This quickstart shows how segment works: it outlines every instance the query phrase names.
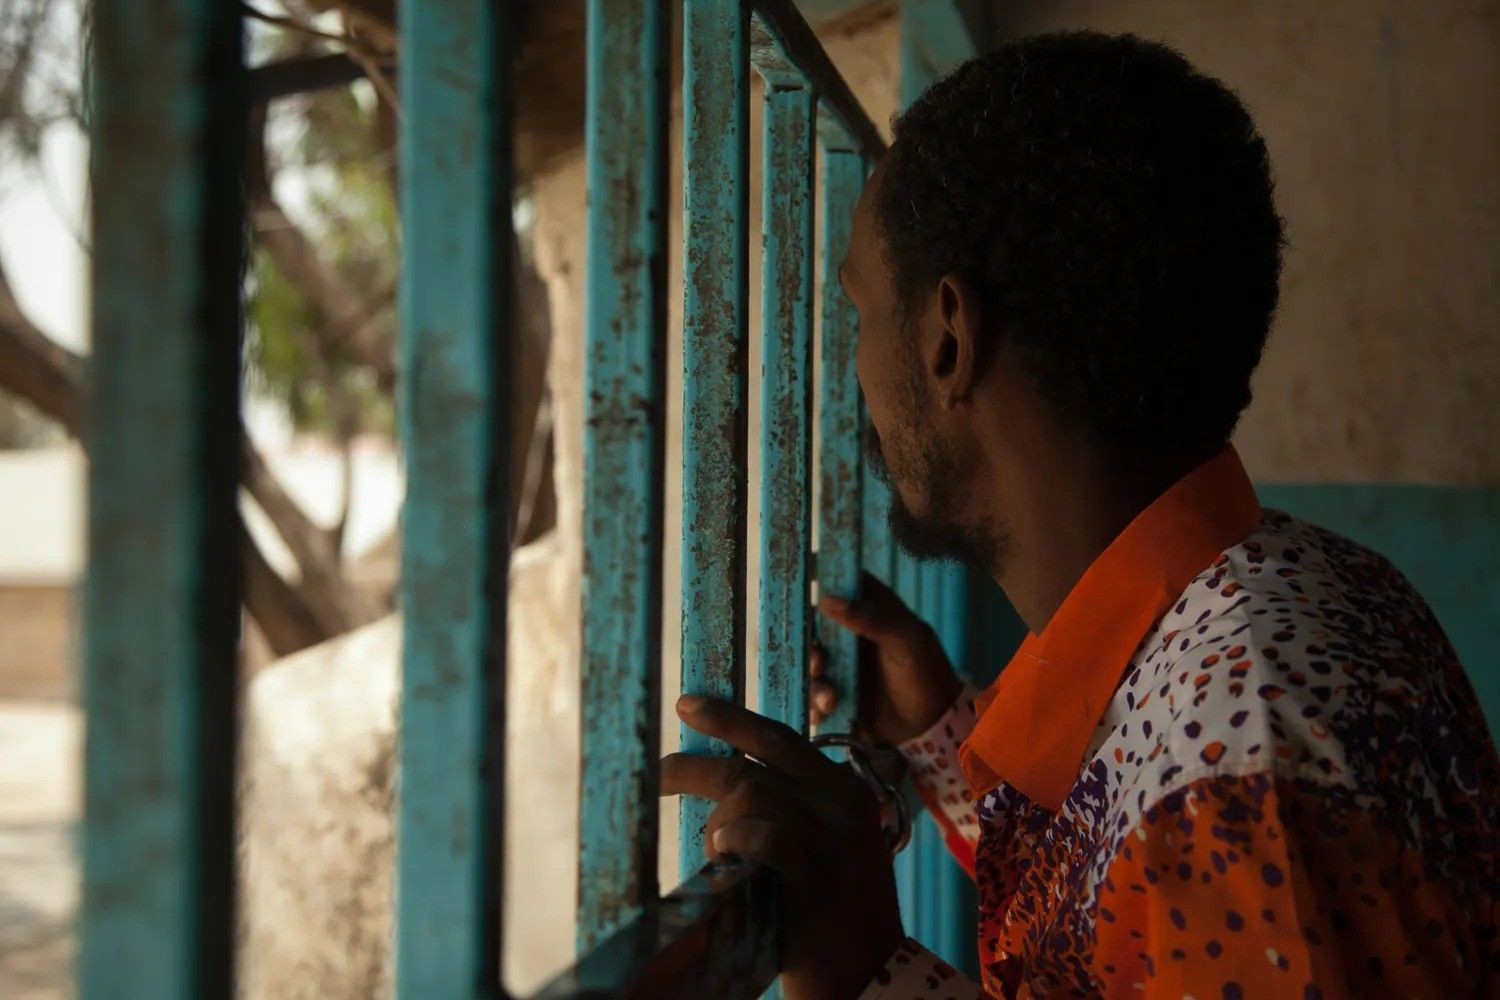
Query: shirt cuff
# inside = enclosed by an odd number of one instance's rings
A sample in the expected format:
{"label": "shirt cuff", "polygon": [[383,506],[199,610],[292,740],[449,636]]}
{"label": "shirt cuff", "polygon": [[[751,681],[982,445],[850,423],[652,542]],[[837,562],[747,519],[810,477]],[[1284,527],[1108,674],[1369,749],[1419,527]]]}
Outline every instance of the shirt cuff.
{"label": "shirt cuff", "polygon": [[912,939],[908,938],[896,950],[883,968],[859,995],[858,1000],[949,1000],[978,1000],[985,996],[980,987]]}
{"label": "shirt cuff", "polygon": [[967,779],[959,764],[958,749],[975,727],[977,716],[974,702],[978,692],[966,683],[952,706],[925,733],[898,745],[897,749],[908,763],[911,775],[928,807],[954,828],[961,839],[972,843],[978,837],[978,822]]}

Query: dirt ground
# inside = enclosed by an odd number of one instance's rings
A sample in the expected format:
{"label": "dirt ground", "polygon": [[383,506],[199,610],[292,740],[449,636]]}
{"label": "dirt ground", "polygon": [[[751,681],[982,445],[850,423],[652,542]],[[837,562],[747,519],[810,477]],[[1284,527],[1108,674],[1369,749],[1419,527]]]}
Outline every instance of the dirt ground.
{"label": "dirt ground", "polygon": [[55,1000],[72,997],[73,919],[78,897],[78,868],[72,844],[80,807],[82,731],[81,716],[74,705],[63,702],[0,700],[0,996],[13,1000]]}

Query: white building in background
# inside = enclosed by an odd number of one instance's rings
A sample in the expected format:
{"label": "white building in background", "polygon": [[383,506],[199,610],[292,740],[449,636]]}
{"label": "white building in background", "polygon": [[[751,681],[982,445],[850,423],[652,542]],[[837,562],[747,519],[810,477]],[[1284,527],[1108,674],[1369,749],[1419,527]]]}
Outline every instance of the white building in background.
{"label": "white building in background", "polygon": [[[71,699],[76,695],[80,608],[78,587],[86,564],[86,462],[80,448],[71,443],[60,447],[20,451],[0,451],[0,698]],[[344,538],[344,560],[366,582],[394,579],[394,548],[387,543],[394,531],[404,486],[394,446],[381,438],[360,438],[353,448],[352,500]],[[266,461],[295,501],[321,526],[333,525],[341,506],[341,461],[335,449],[316,439],[295,438],[265,452]],[[296,563],[267,520],[252,502],[243,507],[248,529],[273,567],[289,579],[296,573]],[[246,652],[250,667],[261,666],[268,658],[263,646],[252,639]]]}

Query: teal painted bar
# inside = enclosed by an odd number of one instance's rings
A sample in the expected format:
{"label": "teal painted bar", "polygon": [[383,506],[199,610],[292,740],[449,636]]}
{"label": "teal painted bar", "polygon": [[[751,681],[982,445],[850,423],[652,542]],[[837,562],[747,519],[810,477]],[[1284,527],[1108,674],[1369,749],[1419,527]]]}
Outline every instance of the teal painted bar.
{"label": "teal painted bar", "polygon": [[[822,194],[823,222],[819,250],[822,288],[820,414],[820,491],[817,572],[819,592],[851,598],[859,595],[861,564],[861,404],[855,366],[858,331],[858,318],[836,275],[847,250],[854,208],[865,179],[864,160],[839,128],[822,126]],[[843,695],[838,710],[824,721],[823,728],[831,732],[850,732],[853,727],[858,683],[857,636],[819,615],[815,620],[820,643],[827,653],[826,676]]]}
{"label": "teal painted bar", "polygon": [[667,53],[670,10],[655,0],[590,0],[588,5],[586,142],[588,207],[587,234],[584,472],[584,542],[579,902],[576,944],[581,954],[658,900],[657,872],[661,550],[665,328]]}
{"label": "teal painted bar", "polygon": [[810,520],[811,338],[812,334],[814,94],[806,88],[787,86],[768,80],[765,88],[763,190],[763,254],[761,420],[761,479],[758,659],[760,712],[805,732],[807,724],[806,677],[808,642]]}
{"label": "teal painted bar", "polygon": [[[894,568],[895,546],[891,537],[888,519],[890,496],[889,487],[875,475],[868,462],[861,462],[861,509],[862,519],[861,542],[861,558],[865,570],[890,586],[894,586]],[[867,426],[869,418],[867,412],[863,419]]]}
{"label": "teal painted bar", "polygon": [[899,53],[901,80],[901,102],[904,107],[915,101],[927,87],[964,61],[978,54],[973,26],[963,10],[981,5],[973,3],[962,3],[957,0],[901,0],[902,29]]}
{"label": "teal painted bar", "polygon": [[405,5],[402,14],[402,216],[405,221],[401,294],[401,426],[408,482],[403,514],[401,604],[404,620],[395,932],[396,992],[404,1000],[431,997],[486,997],[499,991],[504,720],[505,590],[508,560],[505,468],[509,307],[509,177],[498,10],[483,0],[426,0]]}
{"label": "teal painted bar", "polygon": [[239,177],[246,118],[238,13],[233,6],[202,0],[164,0],[145,5],[97,4],[93,21],[93,355],[89,370],[88,566],[84,585],[83,706],[87,720],[77,990],[82,998],[228,998],[232,991],[233,795],[239,612],[236,489],[239,453],[239,287],[243,250]]}
{"label": "teal painted bar", "polygon": [[1495,652],[1495,629],[1500,620],[1500,489],[1380,484],[1344,484],[1310,485],[1275,484],[1256,486],[1264,506],[1283,510],[1340,533],[1381,553],[1392,561],[1427,600],[1460,656],[1495,735],[1500,739],[1500,659]]}
{"label": "teal painted bar", "polygon": [[[681,691],[741,702],[744,698],[744,592],[747,525],[746,498],[748,299],[748,213],[749,61],[748,10],[737,0],[685,0],[683,29],[684,93],[696,96],[684,102],[684,342]],[[679,823],[680,871],[685,879],[703,865],[703,829],[713,805],[709,800],[683,797]],[[680,735],[682,752],[729,755],[730,747],[682,725]]]}

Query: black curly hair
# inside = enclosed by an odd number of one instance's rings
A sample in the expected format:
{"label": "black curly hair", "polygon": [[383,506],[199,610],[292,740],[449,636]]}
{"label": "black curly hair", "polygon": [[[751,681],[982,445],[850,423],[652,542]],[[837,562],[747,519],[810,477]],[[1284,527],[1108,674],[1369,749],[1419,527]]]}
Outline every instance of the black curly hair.
{"label": "black curly hair", "polygon": [[1284,226],[1275,209],[1267,149],[1244,106],[1224,84],[1197,71],[1168,45],[1132,36],[1070,31],[1027,38],[965,63],[927,91],[897,119],[874,210],[899,307],[909,319],[944,274],[956,273],[976,286],[1000,336],[1014,337],[1044,398],[1103,442],[1132,451],[1211,451],[1226,442],[1251,396],[1250,377],[1259,361],[1278,294]]}

